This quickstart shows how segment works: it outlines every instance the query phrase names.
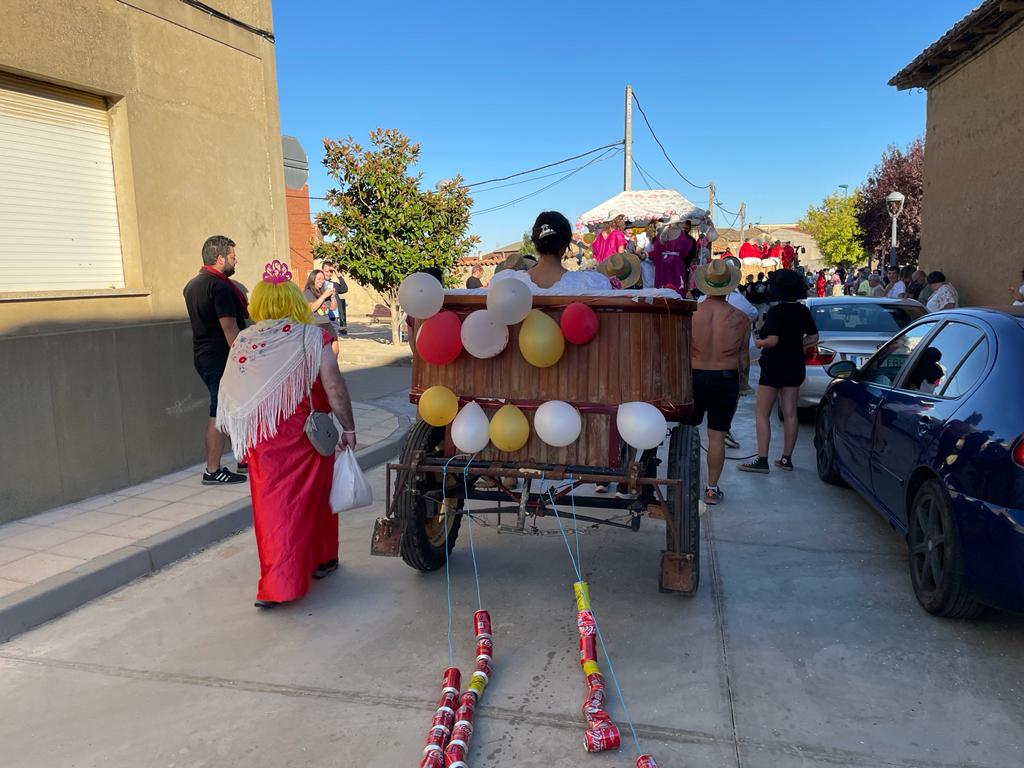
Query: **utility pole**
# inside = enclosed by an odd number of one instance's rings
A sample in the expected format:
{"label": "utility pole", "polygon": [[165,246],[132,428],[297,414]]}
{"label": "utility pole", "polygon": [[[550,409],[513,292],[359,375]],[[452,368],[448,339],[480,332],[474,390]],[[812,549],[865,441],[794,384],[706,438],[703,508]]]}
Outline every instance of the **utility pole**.
{"label": "utility pole", "polygon": [[624,163],[623,190],[628,192],[631,188],[632,141],[632,86],[627,84],[625,92],[625,115],[624,138]]}
{"label": "utility pole", "polygon": [[745,206],[745,202],[741,202],[739,213],[740,220],[739,237],[739,241],[741,247],[744,240],[745,218],[746,211]]}
{"label": "utility pole", "polygon": [[713,180],[709,180],[709,188],[708,192],[709,196],[708,212],[710,223],[714,225],[714,212],[715,190],[715,184]]}

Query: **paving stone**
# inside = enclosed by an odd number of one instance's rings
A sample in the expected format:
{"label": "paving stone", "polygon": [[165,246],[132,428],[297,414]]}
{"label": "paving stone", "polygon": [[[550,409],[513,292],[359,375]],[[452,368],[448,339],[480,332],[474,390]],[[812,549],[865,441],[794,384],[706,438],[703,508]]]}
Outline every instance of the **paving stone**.
{"label": "paving stone", "polygon": [[94,558],[133,543],[132,539],[96,533],[88,533],[78,538],[72,539],[50,549],[50,553],[71,557],[89,559]]}
{"label": "paving stone", "polygon": [[61,573],[85,562],[84,559],[74,558],[43,552],[37,552],[0,567],[0,579],[8,579],[32,584],[54,575]]}
{"label": "paving stone", "polygon": [[43,551],[69,540],[78,536],[76,532],[48,526],[35,526],[33,530],[25,531],[4,540],[4,546],[13,547],[37,551]]}
{"label": "paving stone", "polygon": [[131,539],[136,541],[172,527],[176,524],[175,521],[144,517],[122,518],[121,521],[101,530],[100,533],[111,536],[118,536]]}

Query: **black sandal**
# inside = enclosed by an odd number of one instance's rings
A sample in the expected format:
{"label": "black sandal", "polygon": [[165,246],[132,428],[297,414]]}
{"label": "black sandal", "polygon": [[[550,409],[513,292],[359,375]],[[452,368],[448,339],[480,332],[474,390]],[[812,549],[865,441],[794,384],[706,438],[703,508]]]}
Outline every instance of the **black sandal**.
{"label": "black sandal", "polygon": [[312,579],[319,580],[325,578],[339,568],[339,560],[336,558],[317,566],[312,575]]}

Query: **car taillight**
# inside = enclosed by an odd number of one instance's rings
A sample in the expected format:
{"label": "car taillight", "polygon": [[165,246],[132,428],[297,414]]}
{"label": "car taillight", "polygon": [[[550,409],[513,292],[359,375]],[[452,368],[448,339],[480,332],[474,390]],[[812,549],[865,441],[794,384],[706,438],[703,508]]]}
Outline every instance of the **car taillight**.
{"label": "car taillight", "polygon": [[809,348],[805,352],[805,364],[810,365],[829,365],[836,359],[836,351],[827,348],[814,346]]}
{"label": "car taillight", "polygon": [[1018,439],[1015,447],[1012,452],[1012,459],[1020,467],[1024,468],[1024,435],[1021,435]]}

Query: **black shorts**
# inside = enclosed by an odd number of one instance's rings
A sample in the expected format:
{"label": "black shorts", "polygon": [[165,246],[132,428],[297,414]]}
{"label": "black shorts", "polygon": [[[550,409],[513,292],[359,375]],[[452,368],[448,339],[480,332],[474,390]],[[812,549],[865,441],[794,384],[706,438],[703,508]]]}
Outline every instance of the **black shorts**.
{"label": "black shorts", "polygon": [[210,395],[210,403],[209,416],[212,418],[216,416],[217,412],[219,385],[226,366],[226,361],[223,363],[215,364],[195,365],[198,374],[208,388]]}
{"label": "black shorts", "polygon": [[759,385],[780,389],[792,387],[800,387],[806,378],[806,368],[802,359],[798,361],[789,361],[765,360],[763,356],[760,363],[760,370]]}
{"label": "black shorts", "polygon": [[709,429],[721,432],[728,432],[739,401],[739,376],[737,370],[693,370],[693,413],[690,424],[697,425],[703,422],[706,412]]}

